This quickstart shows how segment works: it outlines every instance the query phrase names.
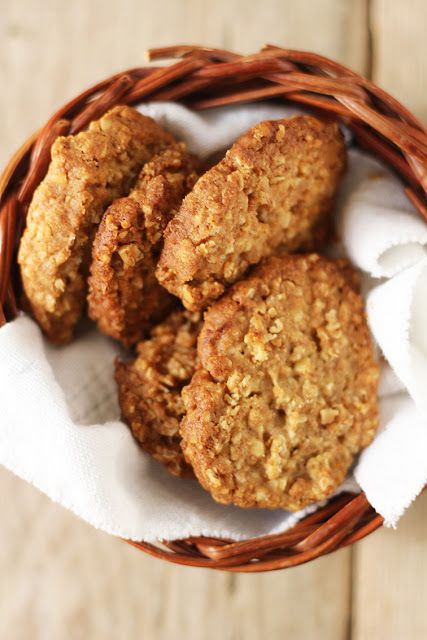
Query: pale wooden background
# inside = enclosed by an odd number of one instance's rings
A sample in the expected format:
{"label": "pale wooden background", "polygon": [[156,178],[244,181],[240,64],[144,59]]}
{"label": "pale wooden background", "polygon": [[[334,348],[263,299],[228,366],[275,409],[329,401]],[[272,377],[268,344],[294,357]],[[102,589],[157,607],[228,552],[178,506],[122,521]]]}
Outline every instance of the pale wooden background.
{"label": "pale wooden background", "polygon": [[[173,566],[149,558],[119,541],[97,532],[0,468],[0,640],[138,639],[159,640],[239,639],[346,640],[424,640],[427,636],[427,496],[421,497],[404,518],[396,531],[382,530],[354,548],[289,571],[253,576],[237,576]],[[248,52],[268,41],[289,47],[308,49],[329,55],[370,76],[410,106],[421,118],[427,119],[425,26],[427,19],[427,0],[225,0],[47,0],[0,0],[0,103],[1,163],[55,108],[94,81],[126,67],[142,64],[144,48],[180,42],[206,43]]]}

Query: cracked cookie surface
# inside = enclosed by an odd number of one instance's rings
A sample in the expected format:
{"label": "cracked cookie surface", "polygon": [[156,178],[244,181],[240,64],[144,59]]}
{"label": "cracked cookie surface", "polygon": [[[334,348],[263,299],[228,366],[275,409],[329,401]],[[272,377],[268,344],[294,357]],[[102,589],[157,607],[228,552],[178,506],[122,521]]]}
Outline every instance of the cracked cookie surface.
{"label": "cracked cookie surface", "polygon": [[219,297],[230,284],[240,279],[249,266],[274,253],[278,247],[289,251],[298,249],[307,239],[310,228],[330,212],[336,190],[345,166],[346,151],[342,135],[336,124],[321,121],[309,116],[296,116],[290,119],[262,122],[239,138],[221,161],[202,176],[185,199],[178,213],[166,228],[164,246],[157,271],[158,280],[172,293],[181,299],[185,307],[191,310],[200,310]]}
{"label": "cracked cookie surface", "polygon": [[191,468],[186,462],[180,444],[179,424],[184,413],[184,408],[181,393],[183,386],[189,383],[194,372],[196,361],[196,343],[200,325],[200,314],[183,311],[176,311],[152,330],[150,338],[140,343],[137,348],[137,358],[132,362],[116,362],[116,379],[122,418],[129,426],[142,447],[158,461],[165,465],[169,472],[177,476],[193,476]]}
{"label": "cracked cookie surface", "polygon": [[88,308],[90,317],[96,321],[101,331],[128,346],[142,339],[147,328],[153,322],[160,320],[171,307],[174,299],[156,280],[155,271],[162,244],[163,232],[168,222],[174,215],[182,200],[197,180],[196,159],[188,154],[184,143],[177,143],[167,147],[145,164],[130,195],[114,201],[104,214],[93,243],[91,273],[89,280]]}
{"label": "cracked cookie surface", "polygon": [[71,339],[75,325],[82,315],[86,301],[87,279],[93,238],[103,213],[113,200],[128,193],[143,164],[167,144],[174,143],[174,138],[151,119],[126,106],[116,106],[97,121],[91,122],[88,129],[75,135],[57,138],[52,147],[48,173],[35,192],[30,205],[18,255],[25,295],[31,312],[49,339],[54,343],[65,343]]}
{"label": "cracked cookie surface", "polygon": [[182,447],[198,479],[217,501],[245,507],[281,508],[298,510],[311,503],[329,497],[343,480],[356,454],[372,440],[378,425],[377,389],[379,370],[375,361],[361,297],[357,290],[357,275],[348,262],[331,260],[313,254],[272,257],[258,267],[250,277],[238,283],[207,311],[198,342],[198,369],[183,393],[186,415],[181,425]]}

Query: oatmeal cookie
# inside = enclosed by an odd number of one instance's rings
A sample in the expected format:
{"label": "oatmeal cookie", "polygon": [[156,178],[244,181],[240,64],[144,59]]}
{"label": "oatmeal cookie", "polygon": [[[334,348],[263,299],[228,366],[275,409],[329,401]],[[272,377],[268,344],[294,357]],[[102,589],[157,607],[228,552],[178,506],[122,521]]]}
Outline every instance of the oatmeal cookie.
{"label": "oatmeal cookie", "polygon": [[296,511],[310,503],[329,497],[343,480],[356,454],[370,443],[378,426],[377,389],[379,370],[375,361],[361,297],[356,289],[356,272],[344,261],[334,261],[313,254],[273,257],[258,267],[250,277],[238,283],[208,310],[198,341],[198,369],[183,393],[186,416],[181,424],[182,448],[198,479],[217,501],[245,507],[282,508]]}
{"label": "oatmeal cookie", "polygon": [[303,253],[313,253],[311,252],[322,253],[336,238],[334,224],[332,216],[327,215],[321,217],[316,223],[305,232],[298,236],[298,242],[296,248],[289,248],[283,249],[279,246],[273,255],[281,255],[292,252]]}
{"label": "oatmeal cookie", "polygon": [[147,326],[163,317],[174,299],[158,282],[155,276],[155,270],[162,244],[163,231],[197,178],[195,158],[188,154],[182,142],[167,147],[144,166],[132,191],[128,197],[114,201],[104,214],[93,243],[91,273],[89,280],[88,308],[90,317],[96,321],[101,331],[128,346],[142,339]]}
{"label": "oatmeal cookie", "polygon": [[176,311],[163,323],[157,326],[152,330],[150,339],[140,342],[137,348],[137,358],[131,363],[116,362],[116,380],[118,387],[119,401],[123,420],[127,423],[144,450],[166,466],[170,473],[177,476],[192,476],[191,467],[186,463],[180,444],[179,426],[184,410],[181,394],[182,387],[190,381],[195,368],[196,358],[196,341],[200,326],[200,314],[183,311]]}
{"label": "oatmeal cookie", "polygon": [[21,241],[18,259],[20,265],[25,295],[34,316],[50,340],[59,344],[70,340],[75,326],[83,312],[86,296],[86,280],[90,259],[92,240],[103,213],[113,200],[128,193],[142,166],[146,162],[165,145],[173,143],[175,139],[151,119],[126,106],[119,106],[112,109],[99,120],[92,122],[87,131],[65,137],[59,137],[52,146],[52,159],[46,176],[35,192],[28,212],[26,228]]}
{"label": "oatmeal cookie", "polygon": [[219,297],[229,285],[239,279],[249,266],[274,253],[277,248],[295,250],[306,240],[309,228],[330,211],[336,190],[345,166],[346,150],[341,132],[336,124],[321,121],[309,116],[297,116],[289,119],[262,122],[238,139],[223,159],[200,178],[165,231],[165,241],[157,272],[158,279],[170,292],[180,297],[185,307],[191,310],[200,310]]}

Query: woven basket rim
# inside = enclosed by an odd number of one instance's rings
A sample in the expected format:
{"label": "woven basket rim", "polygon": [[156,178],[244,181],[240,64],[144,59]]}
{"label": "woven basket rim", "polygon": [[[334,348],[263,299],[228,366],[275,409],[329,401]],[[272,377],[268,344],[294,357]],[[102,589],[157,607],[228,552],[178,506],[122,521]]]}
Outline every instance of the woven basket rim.
{"label": "woven basket rim", "polygon": [[[272,99],[304,105],[315,112],[346,124],[353,132],[356,142],[391,166],[403,181],[407,195],[423,218],[427,221],[427,132],[422,123],[398,101],[369,80],[336,62],[318,54],[266,45],[259,52],[244,56],[230,51],[193,45],[179,45],[148,50],[147,55],[149,61],[178,58],[173,64],[133,68],[109,77],[83,92],[58,110],[39,131],[33,134],[11,158],[0,177],[0,326],[17,316],[18,310],[19,277],[16,261],[17,246],[25,221],[26,210],[36,188],[46,173],[50,159],[50,148],[57,136],[76,133],[117,104],[136,104],[147,100],[184,101],[195,109]],[[200,536],[156,544],[128,541],[126,542],[151,555],[174,563],[237,572],[254,572],[275,570],[295,566],[354,543],[371,533],[383,523],[383,518],[374,511],[364,494],[343,494],[334,498],[286,532],[238,542]]]}

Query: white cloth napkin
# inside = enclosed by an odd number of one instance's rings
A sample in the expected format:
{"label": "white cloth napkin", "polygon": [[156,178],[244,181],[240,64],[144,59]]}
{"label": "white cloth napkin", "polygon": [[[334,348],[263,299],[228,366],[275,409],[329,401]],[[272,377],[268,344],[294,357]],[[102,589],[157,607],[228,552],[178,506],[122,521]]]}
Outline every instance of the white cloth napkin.
{"label": "white cloth napkin", "polygon": [[377,161],[352,150],[346,179],[341,197],[338,227],[347,255],[364,272],[368,320],[374,337],[389,365],[383,366],[380,386],[381,428],[375,440],[367,450],[362,453],[354,472],[355,478],[376,510],[385,517],[386,524],[395,525],[398,519],[427,482],[427,396],[425,392],[427,380],[427,226],[406,196],[399,181]]}
{"label": "white cloth napkin", "polygon": [[[120,422],[113,376],[113,361],[119,347],[97,333],[89,323],[82,327],[76,341],[64,348],[53,348],[43,338],[35,322],[23,315],[0,330],[0,463],[96,527],[110,533],[137,540],[173,539],[193,535],[209,535],[241,539],[285,530],[316,506],[293,515],[285,511],[246,510],[218,505],[193,480],[175,479],[140,450],[126,426]],[[403,196],[400,183],[377,162],[350,149],[350,168],[339,199],[338,224],[346,251],[367,276],[367,308],[372,331],[390,365],[384,365],[381,380],[381,431],[372,445],[361,455],[354,476],[374,506],[392,525],[421,489],[427,477],[427,406],[421,390],[427,375],[427,337],[422,336],[426,311],[427,261],[424,257],[427,229]],[[293,111],[285,107],[260,104],[223,108],[195,114],[181,105],[154,103],[141,106],[141,111],[154,118],[186,142],[193,152],[205,158],[229,146],[238,135],[260,120],[289,116]],[[351,477],[340,490],[360,490]]]}

